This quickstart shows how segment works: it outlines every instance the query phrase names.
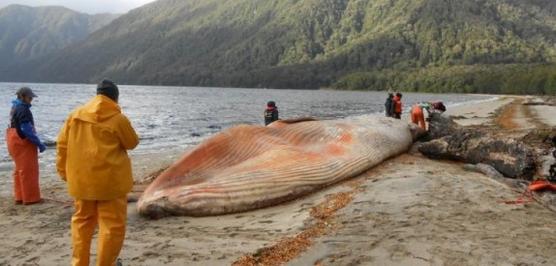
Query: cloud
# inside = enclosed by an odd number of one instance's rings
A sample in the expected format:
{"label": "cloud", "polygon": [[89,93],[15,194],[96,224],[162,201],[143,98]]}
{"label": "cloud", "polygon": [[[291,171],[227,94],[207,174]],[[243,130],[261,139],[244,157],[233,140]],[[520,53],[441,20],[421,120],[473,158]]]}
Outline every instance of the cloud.
{"label": "cloud", "polygon": [[108,12],[111,13],[124,13],[132,9],[154,1],[156,0],[0,0],[0,7],[12,4],[18,4],[32,6],[40,6],[51,5],[64,6],[71,9],[82,12],[91,13],[91,14]]}

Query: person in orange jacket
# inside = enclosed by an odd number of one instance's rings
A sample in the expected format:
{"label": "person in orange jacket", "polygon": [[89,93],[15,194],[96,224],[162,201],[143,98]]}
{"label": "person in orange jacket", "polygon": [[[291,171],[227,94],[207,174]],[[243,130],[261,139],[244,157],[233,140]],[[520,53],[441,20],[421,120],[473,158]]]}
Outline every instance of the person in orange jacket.
{"label": "person in orange jacket", "polygon": [[446,107],[443,103],[439,101],[440,102],[424,102],[416,104],[412,107],[411,114],[411,119],[413,123],[419,125],[422,129],[427,130],[424,113],[425,109],[429,115],[434,112],[438,112],[441,113],[446,111]]}
{"label": "person in orange jacket", "polygon": [[126,229],[127,209],[127,195],[131,190],[133,183],[131,164],[127,151],[135,148],[139,144],[139,139],[128,118],[123,114],[118,104],[119,92],[118,87],[112,81],[104,80],[97,86],[97,96],[83,106],[79,107],[70,114],[60,132],[58,137],[57,148],[57,170],[62,179],[67,182],[69,193],[74,199],[75,211],[71,220],[72,245],[73,251],[71,264],[75,266],[89,265],[90,245],[97,223],[99,226],[99,232],[97,258],[97,265],[104,266],[111,266],[115,264],[123,244]]}
{"label": "person in orange jacket", "polygon": [[16,92],[17,99],[12,102],[12,108],[10,114],[10,125],[6,132],[6,139],[8,151],[14,162],[15,166],[13,171],[14,191],[15,204],[21,204],[28,205],[42,202],[39,184],[39,175],[38,150],[42,153],[47,148],[39,139],[36,134],[34,119],[30,109],[33,98],[37,97],[31,89],[27,87],[23,87]]}
{"label": "person in orange jacket", "polygon": [[401,115],[403,110],[403,105],[402,100],[401,102],[403,96],[402,94],[398,92],[395,96],[393,100],[394,108],[394,118],[399,119],[401,119]]}

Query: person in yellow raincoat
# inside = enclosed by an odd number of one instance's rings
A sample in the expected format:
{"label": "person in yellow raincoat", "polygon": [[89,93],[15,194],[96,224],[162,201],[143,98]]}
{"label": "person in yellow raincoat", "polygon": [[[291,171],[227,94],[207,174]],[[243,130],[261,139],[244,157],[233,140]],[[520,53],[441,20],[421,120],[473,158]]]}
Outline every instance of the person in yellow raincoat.
{"label": "person in yellow raincoat", "polygon": [[109,80],[103,80],[97,87],[97,95],[83,106],[79,107],[70,114],[59,134],[57,144],[57,170],[62,179],[67,182],[69,193],[74,199],[75,210],[71,222],[72,244],[73,249],[72,262],[73,266],[89,265],[91,240],[98,223],[99,229],[97,260],[97,265],[104,266],[110,266],[115,265],[125,237],[127,213],[127,195],[131,190],[133,183],[131,164],[127,151],[135,148],[139,144],[139,139],[128,118],[122,113],[118,103],[119,91],[117,86]]}

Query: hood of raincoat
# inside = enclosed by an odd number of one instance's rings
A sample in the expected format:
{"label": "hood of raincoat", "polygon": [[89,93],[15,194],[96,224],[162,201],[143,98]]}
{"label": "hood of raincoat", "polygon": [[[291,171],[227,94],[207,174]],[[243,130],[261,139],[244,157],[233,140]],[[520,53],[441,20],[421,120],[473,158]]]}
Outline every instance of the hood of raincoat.
{"label": "hood of raincoat", "polygon": [[105,121],[121,113],[121,109],[118,104],[111,99],[105,96],[101,95],[97,95],[75,113],[74,118],[75,119],[92,123],[97,123]]}

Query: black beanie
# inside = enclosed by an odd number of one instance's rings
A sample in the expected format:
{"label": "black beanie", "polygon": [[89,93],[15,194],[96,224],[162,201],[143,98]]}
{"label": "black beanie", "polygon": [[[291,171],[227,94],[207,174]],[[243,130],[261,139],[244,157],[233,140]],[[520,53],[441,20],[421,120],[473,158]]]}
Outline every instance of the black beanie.
{"label": "black beanie", "polygon": [[117,102],[118,100],[119,94],[119,90],[116,84],[113,82],[109,80],[105,79],[100,82],[97,86],[97,94],[103,95]]}

